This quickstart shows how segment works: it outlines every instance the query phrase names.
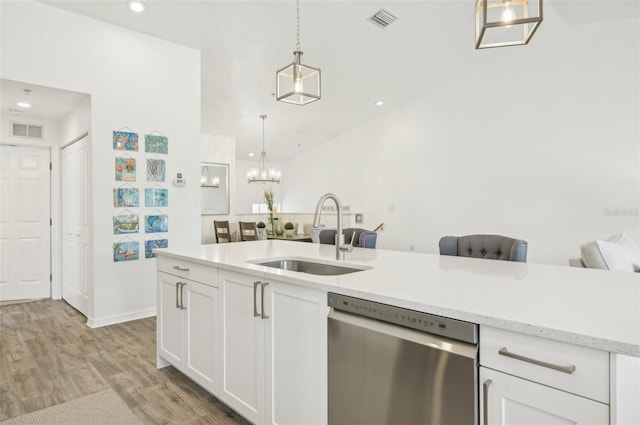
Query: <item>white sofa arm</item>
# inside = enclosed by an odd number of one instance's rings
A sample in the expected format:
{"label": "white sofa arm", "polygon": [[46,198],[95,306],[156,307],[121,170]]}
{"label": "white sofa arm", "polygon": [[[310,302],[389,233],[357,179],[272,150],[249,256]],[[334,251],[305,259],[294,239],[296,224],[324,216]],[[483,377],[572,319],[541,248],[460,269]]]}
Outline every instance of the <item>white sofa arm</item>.
{"label": "white sofa arm", "polygon": [[569,261],[569,265],[572,267],[577,267],[584,268],[585,266],[581,258],[570,258]]}

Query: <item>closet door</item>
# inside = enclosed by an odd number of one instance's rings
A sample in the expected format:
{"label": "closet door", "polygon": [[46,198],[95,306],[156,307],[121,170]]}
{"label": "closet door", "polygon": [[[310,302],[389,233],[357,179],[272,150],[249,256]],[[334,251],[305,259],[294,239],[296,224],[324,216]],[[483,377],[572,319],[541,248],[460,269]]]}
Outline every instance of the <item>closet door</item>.
{"label": "closet door", "polygon": [[51,294],[51,277],[50,182],[50,150],[44,148],[9,146],[0,146],[0,301],[27,299],[49,298]]}
{"label": "closet door", "polygon": [[89,166],[90,160],[89,137],[87,136],[64,148],[62,152],[62,240],[63,244],[62,261],[62,298],[87,317],[90,294],[89,295],[89,239],[90,235],[89,206]]}

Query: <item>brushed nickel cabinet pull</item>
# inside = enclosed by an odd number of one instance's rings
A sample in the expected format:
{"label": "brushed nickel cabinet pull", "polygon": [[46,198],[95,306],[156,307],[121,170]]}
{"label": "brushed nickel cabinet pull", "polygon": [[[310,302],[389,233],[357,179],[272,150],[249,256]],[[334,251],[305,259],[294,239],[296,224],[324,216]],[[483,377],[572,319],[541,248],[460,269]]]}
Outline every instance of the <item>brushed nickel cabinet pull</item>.
{"label": "brushed nickel cabinet pull", "polygon": [[176,308],[179,309],[180,307],[179,298],[179,294],[181,283],[182,282],[177,282],[176,285],[176,297],[175,295],[176,303]]}
{"label": "brushed nickel cabinet pull", "polygon": [[186,309],[186,308],[184,304],[184,287],[186,286],[186,282],[182,282],[181,284],[180,293],[180,309]]}
{"label": "brushed nickel cabinet pull", "polygon": [[492,383],[492,379],[487,379],[483,384],[483,425],[488,425],[488,408],[489,402],[488,404],[489,387]]}
{"label": "brushed nickel cabinet pull", "polygon": [[189,270],[189,268],[180,268],[182,267],[175,265],[177,266],[173,266],[173,269],[184,272],[188,272]]}
{"label": "brushed nickel cabinet pull", "polygon": [[567,366],[550,363],[535,359],[511,352],[505,347],[503,347],[497,352],[501,355],[512,358],[529,363],[551,369],[562,372],[567,374],[571,374],[575,371],[576,367],[572,365]]}
{"label": "brushed nickel cabinet pull", "polygon": [[264,303],[265,295],[265,288],[268,284],[269,283],[265,282],[261,284],[261,318],[264,319],[269,318],[269,316],[265,314],[265,308]]}
{"label": "brushed nickel cabinet pull", "polygon": [[262,316],[257,312],[257,296],[256,294],[257,290],[257,286],[261,284],[261,282],[257,281],[255,283],[254,281],[253,294],[253,302],[254,312],[253,316],[256,317]]}

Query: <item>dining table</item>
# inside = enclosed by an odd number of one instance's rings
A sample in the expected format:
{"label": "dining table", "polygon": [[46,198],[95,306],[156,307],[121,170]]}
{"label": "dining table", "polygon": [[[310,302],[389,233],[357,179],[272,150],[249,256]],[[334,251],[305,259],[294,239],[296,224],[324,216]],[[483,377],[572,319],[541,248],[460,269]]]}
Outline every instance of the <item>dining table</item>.
{"label": "dining table", "polygon": [[312,239],[311,234],[301,234],[295,233],[291,235],[282,234],[284,235],[278,235],[274,234],[270,235],[268,233],[267,238],[267,239],[272,240],[285,240],[289,241],[308,242],[312,242]]}

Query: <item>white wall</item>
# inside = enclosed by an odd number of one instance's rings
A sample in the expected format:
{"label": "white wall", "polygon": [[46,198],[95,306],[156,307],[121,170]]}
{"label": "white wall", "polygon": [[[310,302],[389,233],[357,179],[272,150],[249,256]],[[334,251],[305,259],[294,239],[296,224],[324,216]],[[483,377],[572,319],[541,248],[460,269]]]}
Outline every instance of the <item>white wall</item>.
{"label": "white wall", "polygon": [[201,148],[201,161],[206,162],[229,164],[229,214],[201,215],[201,243],[206,244],[215,243],[215,235],[213,225],[213,220],[232,220],[236,213],[237,181],[235,173],[236,167],[236,142],[234,138],[226,136],[218,135],[203,134]]}
{"label": "white wall", "polygon": [[624,17],[616,21],[568,26],[548,8],[539,33],[550,31],[544,38],[537,35],[529,46],[478,51],[477,55],[492,55],[494,67],[476,69],[473,73],[386,114],[383,118],[360,127],[284,164],[281,191],[286,210],[309,211],[324,192],[335,192],[352,210],[364,212],[366,229],[384,221],[384,230],[378,237],[378,247],[383,248],[437,253],[440,236],[479,233],[497,233],[525,239],[529,242],[529,262],[567,264],[568,258],[579,256],[579,244],[623,231],[640,242],[640,166],[638,32],[638,16]]}
{"label": "white wall", "polygon": [[60,140],[60,144],[64,146],[75,140],[86,132],[90,131],[91,127],[91,97],[87,96],[84,100],[73,109],[65,118],[62,123]]}
{"label": "white wall", "polygon": [[[169,189],[169,234],[169,246],[200,241],[199,211],[200,111],[200,52],[34,2],[1,2],[1,48],[2,54],[1,77],[14,80],[91,94],[92,185],[93,255],[93,317],[89,317],[89,324],[99,325],[155,314],[155,260],[141,259],[137,261],[113,263],[112,244],[121,238],[113,234],[112,217],[118,209],[113,207],[112,190],[117,186],[114,175],[114,159],[120,153],[112,149],[112,131],[127,127],[143,136],[157,130],[169,138],[169,154],[166,159],[167,181],[163,186]],[[170,181],[180,171],[190,184],[181,188],[172,187]],[[133,237],[143,245],[145,234],[141,233]],[[141,217],[149,210],[142,207],[136,209]],[[138,153],[139,163],[144,164],[144,151]],[[144,180],[135,184],[142,189],[148,185]],[[144,165],[139,169],[144,176]]]}

